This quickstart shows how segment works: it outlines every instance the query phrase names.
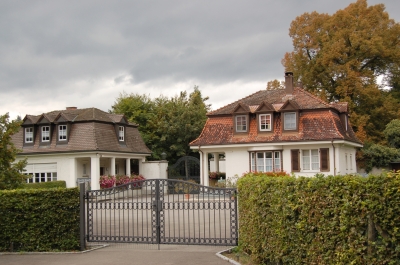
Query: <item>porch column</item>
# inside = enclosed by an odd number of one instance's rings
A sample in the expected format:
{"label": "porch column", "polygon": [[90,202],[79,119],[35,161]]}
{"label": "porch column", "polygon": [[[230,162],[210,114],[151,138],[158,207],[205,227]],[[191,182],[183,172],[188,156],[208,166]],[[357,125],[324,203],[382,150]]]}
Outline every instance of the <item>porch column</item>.
{"label": "porch column", "polygon": [[100,185],[99,181],[100,177],[100,155],[98,154],[96,155],[91,157],[91,189],[94,190],[98,190],[100,189]]}
{"label": "porch column", "polygon": [[110,165],[110,175],[115,176],[115,157],[111,157],[110,160],[111,158]]}
{"label": "porch column", "polygon": [[77,178],[82,176],[78,176],[77,171],[76,163],[76,159],[74,158],[70,158],[69,162],[69,167],[70,175],[68,180],[66,181],[67,187],[77,187]]}
{"label": "porch column", "polygon": [[202,185],[207,186],[209,186],[209,175],[208,162],[209,164],[208,157],[208,153],[204,151],[202,156],[201,163],[202,163],[201,168],[202,171],[201,174],[203,177],[202,181],[203,181]]}
{"label": "porch column", "polygon": [[131,158],[127,158],[126,161],[126,175],[129,176],[131,175],[130,159]]}
{"label": "porch column", "polygon": [[214,159],[214,168],[216,172],[217,172],[221,171],[219,169],[219,153],[213,153]]}

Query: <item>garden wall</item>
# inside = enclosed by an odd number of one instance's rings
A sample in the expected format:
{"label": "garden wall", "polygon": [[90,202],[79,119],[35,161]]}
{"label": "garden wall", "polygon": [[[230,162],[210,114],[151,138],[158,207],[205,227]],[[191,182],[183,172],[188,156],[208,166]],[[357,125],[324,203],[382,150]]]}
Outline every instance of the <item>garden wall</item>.
{"label": "garden wall", "polygon": [[238,181],[239,198],[240,234],[239,243],[242,249],[247,252],[259,263],[272,264],[399,264],[400,252],[398,248],[400,241],[400,175],[393,173],[365,178],[352,176],[319,176],[311,178],[299,177],[275,177],[256,176],[250,173]]}
{"label": "garden wall", "polygon": [[12,190],[0,191],[0,252],[11,251],[63,251],[80,250],[79,225],[79,192],[77,188],[70,189],[54,188],[48,189]]}

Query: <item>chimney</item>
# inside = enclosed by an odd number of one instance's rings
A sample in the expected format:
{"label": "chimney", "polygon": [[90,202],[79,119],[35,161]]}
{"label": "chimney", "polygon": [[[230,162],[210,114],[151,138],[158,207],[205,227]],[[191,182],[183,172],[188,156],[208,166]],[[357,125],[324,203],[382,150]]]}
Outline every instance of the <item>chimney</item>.
{"label": "chimney", "polygon": [[66,110],[75,110],[78,108],[76,107],[66,107]]}
{"label": "chimney", "polygon": [[286,94],[292,94],[293,92],[293,72],[285,72],[285,90]]}

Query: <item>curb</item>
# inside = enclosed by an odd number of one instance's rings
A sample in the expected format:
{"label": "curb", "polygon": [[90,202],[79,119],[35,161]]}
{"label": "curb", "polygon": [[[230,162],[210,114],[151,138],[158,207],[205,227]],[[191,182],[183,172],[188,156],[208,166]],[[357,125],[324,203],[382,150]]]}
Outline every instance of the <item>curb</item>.
{"label": "curb", "polygon": [[230,248],[225,250],[215,253],[217,254],[215,255],[222,259],[229,262],[230,263],[236,265],[241,265],[240,263],[229,258],[223,255],[223,254],[228,252],[232,249],[234,248]]}

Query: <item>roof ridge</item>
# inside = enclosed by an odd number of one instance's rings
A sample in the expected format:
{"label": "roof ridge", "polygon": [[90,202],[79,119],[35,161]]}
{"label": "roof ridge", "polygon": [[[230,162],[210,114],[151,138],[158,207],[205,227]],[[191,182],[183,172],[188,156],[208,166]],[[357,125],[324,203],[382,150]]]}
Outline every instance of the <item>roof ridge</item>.
{"label": "roof ridge", "polygon": [[215,112],[216,112],[221,109],[224,108],[228,107],[229,106],[233,106],[233,105],[248,98],[255,95],[256,94],[261,92],[265,90],[261,90],[254,92],[254,93],[247,96],[229,104],[221,107],[208,113],[207,114],[207,115],[211,115]]}
{"label": "roof ridge", "polygon": [[296,88],[296,90],[304,92],[309,96],[315,99],[321,103],[325,105],[329,106],[329,102],[327,102],[323,100],[317,96],[307,91],[303,88],[298,87],[294,87],[295,90]]}

